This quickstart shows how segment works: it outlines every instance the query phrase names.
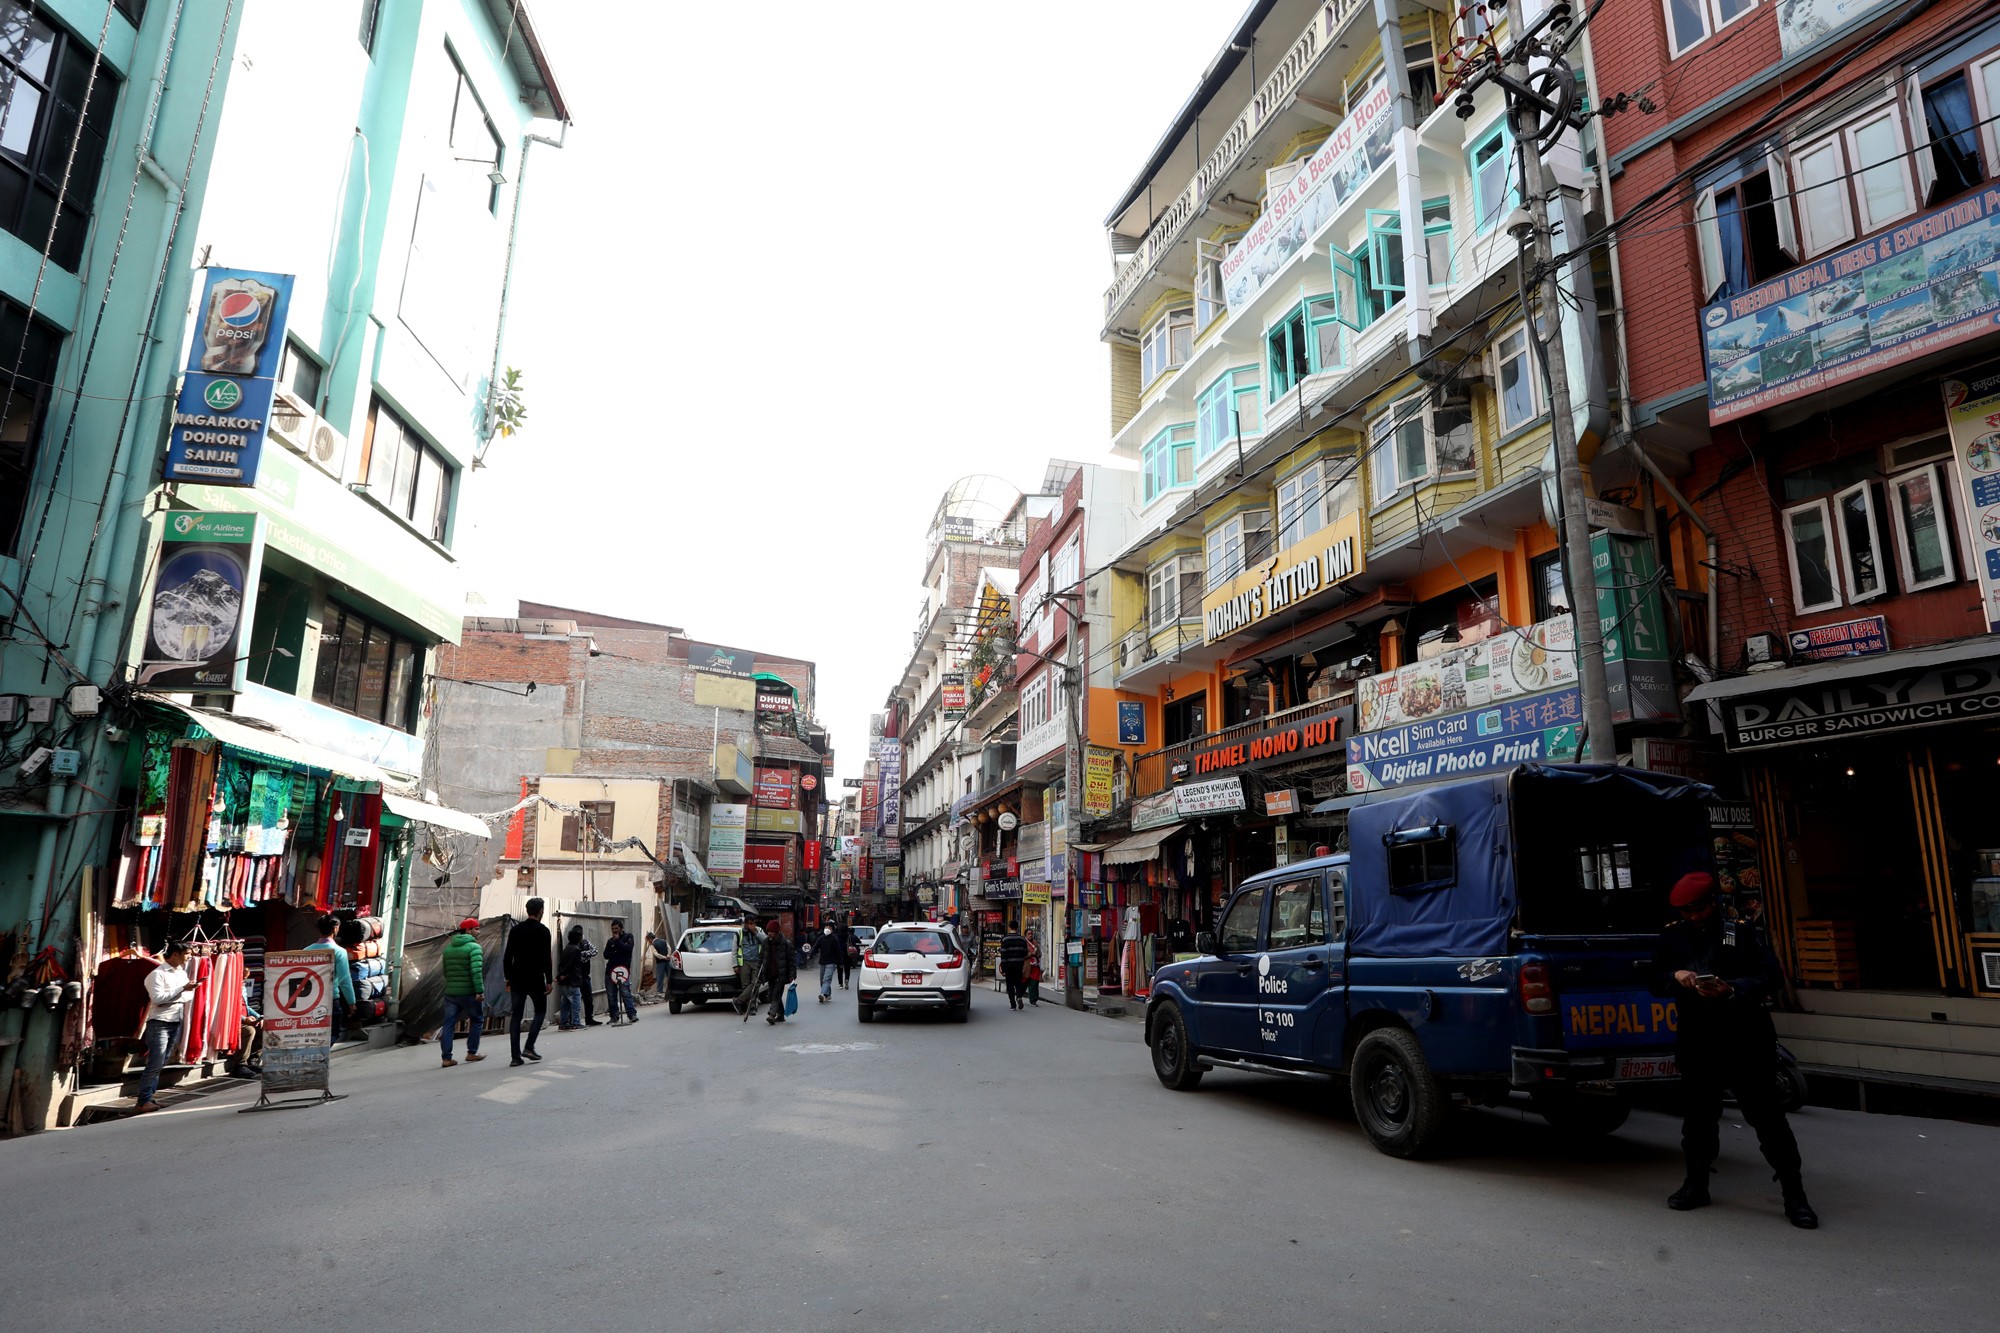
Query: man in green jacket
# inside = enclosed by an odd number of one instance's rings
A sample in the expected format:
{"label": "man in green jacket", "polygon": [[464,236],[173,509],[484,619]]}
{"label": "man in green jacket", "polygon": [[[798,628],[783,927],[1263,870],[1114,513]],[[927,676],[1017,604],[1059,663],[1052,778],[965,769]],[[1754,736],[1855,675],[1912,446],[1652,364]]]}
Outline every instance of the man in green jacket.
{"label": "man in green jacket", "polygon": [[463,920],[443,949],[442,962],[445,994],[443,1023],[438,1032],[443,1068],[457,1065],[452,1053],[454,1029],[461,1016],[471,1019],[466,1044],[466,1062],[476,1062],[484,1059],[478,1052],[483,1025],[484,971],[482,950],[476,938],[479,922],[475,917]]}

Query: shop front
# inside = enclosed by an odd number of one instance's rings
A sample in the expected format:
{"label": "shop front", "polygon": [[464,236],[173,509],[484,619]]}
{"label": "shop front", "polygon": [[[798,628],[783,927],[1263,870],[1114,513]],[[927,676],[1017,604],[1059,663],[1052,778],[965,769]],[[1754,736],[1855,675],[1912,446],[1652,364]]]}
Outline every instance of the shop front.
{"label": "shop front", "polygon": [[1724,747],[1741,768],[1761,857],[1762,912],[1797,990],[1802,1012],[1779,1015],[1781,1029],[1806,1063],[1902,1078],[2000,1085],[2000,1057],[1985,1037],[2000,1021],[2000,850],[2000,643],[1984,636],[1926,648],[1878,653],[1763,672],[1699,686],[1689,700],[1712,704]]}

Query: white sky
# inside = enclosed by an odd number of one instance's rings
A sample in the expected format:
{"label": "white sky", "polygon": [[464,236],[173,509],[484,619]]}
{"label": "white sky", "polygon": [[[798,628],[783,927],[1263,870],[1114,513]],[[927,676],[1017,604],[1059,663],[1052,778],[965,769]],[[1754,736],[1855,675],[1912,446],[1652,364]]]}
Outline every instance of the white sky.
{"label": "white sky", "polygon": [[943,489],[963,474],[994,473],[1026,489],[1038,483],[1049,457],[1108,460],[1107,351],[1099,341],[1101,295],[1112,274],[1102,221],[1225,38],[1246,0],[1018,0],[999,6],[785,0],[753,7],[543,0],[533,8],[575,120],[565,150],[533,149],[505,361],[525,371],[528,428],[495,446],[463,498],[460,550],[489,601],[539,600],[683,626],[698,639],[814,660],[841,776],[859,776],[868,725],[907,662],[920,601],[924,531]]}

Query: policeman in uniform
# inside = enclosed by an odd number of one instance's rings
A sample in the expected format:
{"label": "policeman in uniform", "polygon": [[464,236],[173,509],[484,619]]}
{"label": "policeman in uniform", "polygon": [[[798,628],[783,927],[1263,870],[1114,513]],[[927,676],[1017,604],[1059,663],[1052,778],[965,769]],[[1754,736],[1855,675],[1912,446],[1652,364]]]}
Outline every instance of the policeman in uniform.
{"label": "policeman in uniform", "polygon": [[1684,1099],[1683,1135],[1686,1181],[1668,1199],[1668,1207],[1685,1212],[1711,1203],[1708,1178],[1720,1150],[1719,1127],[1725,1088],[1733,1090],[1744,1120],[1751,1125],[1781,1187],[1785,1216],[1797,1227],[1812,1229],[1819,1223],[1802,1187],[1800,1154],[1777,1092],[1776,1035],[1764,1002],[1778,993],[1782,983],[1777,961],[1751,926],[1724,918],[1717,905],[1715,879],[1706,872],[1694,872],[1680,877],[1669,898],[1680,917],[1663,930],[1653,961],[1653,992],[1677,1001],[1677,1056]]}

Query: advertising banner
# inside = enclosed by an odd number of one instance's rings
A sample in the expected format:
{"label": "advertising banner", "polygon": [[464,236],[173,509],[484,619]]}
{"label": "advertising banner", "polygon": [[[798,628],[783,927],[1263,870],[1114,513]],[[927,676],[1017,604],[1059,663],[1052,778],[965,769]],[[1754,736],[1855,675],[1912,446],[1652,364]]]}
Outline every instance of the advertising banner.
{"label": "advertising banner", "polygon": [[749,829],[754,832],[799,833],[803,831],[803,813],[795,809],[769,809],[753,806],[750,812]]}
{"label": "advertising banner", "polygon": [[1892,0],[1790,0],[1776,7],[1781,50],[1787,59],[1799,54],[1854,22],[1888,7]]}
{"label": "advertising banner", "polygon": [[2000,306],[2000,186],[1990,185],[1972,195],[1863,242],[1835,252],[1704,309],[1701,316],[1708,373],[1711,422],[1721,424],[1989,334]]}
{"label": "advertising banner", "polygon": [[1504,703],[1488,708],[1411,722],[1355,736],[1348,744],[1348,783],[1350,792],[1366,792],[1413,783],[1465,776],[1531,762],[1560,762],[1576,758],[1582,714],[1580,692],[1572,688]]}
{"label": "advertising banner", "polygon": [[742,881],[747,884],[781,884],[787,881],[787,850],[784,844],[769,844],[749,843],[744,847]]}
{"label": "advertising banner", "polygon": [[1270,192],[1258,221],[1223,261],[1222,272],[1226,303],[1233,312],[1249,304],[1322,225],[1359,193],[1375,171],[1389,161],[1392,152],[1393,98],[1385,82],[1377,82],[1353,100],[1349,114],[1286,186]]}
{"label": "advertising banner", "polygon": [[1131,814],[1131,826],[1134,833],[1143,832],[1178,822],[1180,818],[1176,788],[1138,799],[1134,802]]}
{"label": "advertising banner", "polygon": [[1230,579],[1203,597],[1204,642],[1212,643],[1260,624],[1273,615],[1353,578],[1365,569],[1360,516],[1356,511],[1338,517],[1330,525],[1277,552],[1274,558]]}
{"label": "advertising banner", "polygon": [[1324,714],[1299,720],[1288,725],[1241,737],[1226,744],[1192,752],[1187,759],[1188,771],[1197,777],[1267,762],[1288,762],[1330,749],[1340,744],[1349,727],[1342,724],[1349,711],[1344,707],[1328,709]]}
{"label": "advertising banner", "polygon": [[1592,535],[1591,546],[1609,698],[1615,722],[1671,719],[1678,715],[1661,591],[1662,581],[1654,543],[1649,537],[1602,532]]}
{"label": "advertising banner", "polygon": [[1811,685],[1719,700],[1725,747],[1734,752],[1901,731],[1959,721],[2000,717],[2000,658],[1955,663],[1919,672],[1896,672],[1840,680],[1836,685]]}
{"label": "advertising banner", "polygon": [[1956,474],[1971,537],[1972,557],[1981,590],[1981,615],[1991,631],[2000,630],[2000,394],[1973,398],[1964,381],[1948,380],[1943,383]]}
{"label": "advertising banner", "polygon": [[754,709],[756,696],[753,681],[698,670],[694,678],[694,702],[700,708],[720,708],[740,712],[749,712]]}
{"label": "advertising banner", "polygon": [[712,874],[736,877],[743,874],[749,805],[744,804],[716,804],[711,807],[709,840],[706,864]]}
{"label": "advertising banner", "polygon": [[1788,636],[1789,657],[1795,663],[1829,660],[1887,652],[1890,646],[1886,618],[1880,615],[1793,631]]}
{"label": "advertising banner", "polygon": [[1173,789],[1177,815],[1182,818],[1213,813],[1242,811],[1247,809],[1241,777],[1230,777],[1205,782],[1191,783]]}
{"label": "advertising banner", "polygon": [[1024,904],[1046,906],[1050,904],[1052,896],[1051,884],[1044,882],[1024,881],[1022,885],[1022,900]]}
{"label": "advertising banner", "polygon": [[758,767],[755,771],[753,794],[753,804],[768,809],[795,809],[794,773],[791,769],[780,767]]}
{"label": "advertising banner", "polygon": [[1572,618],[1565,615],[1522,629],[1507,628],[1486,639],[1392,671],[1359,680],[1356,687],[1356,731],[1364,733],[1538,693],[1577,681],[1575,636]]}
{"label": "advertising banner", "polygon": [[275,378],[284,347],[293,280],[291,275],[210,267],[206,275],[181,390],[177,398],[164,473],[165,480],[238,487],[254,487],[276,387]]}
{"label": "advertising banner", "polygon": [[890,833],[898,833],[900,829],[900,816],[902,753],[900,739],[886,736],[882,742],[879,764],[880,795],[878,802],[881,828]]}
{"label": "advertising banner", "polygon": [[790,714],[795,711],[795,696],[789,688],[776,688],[760,685],[757,691],[755,701],[756,711],[761,715],[770,714],[777,715]]}
{"label": "advertising banner", "polygon": [[690,666],[698,671],[749,679],[756,670],[754,654],[747,650],[739,650],[696,641],[688,641],[688,658]]}
{"label": "advertising banner", "polygon": [[1094,817],[1108,814],[1113,804],[1115,765],[1114,751],[1091,747],[1085,756],[1082,787],[1083,797],[1082,811],[1085,816]]}
{"label": "advertising banner", "polygon": [[1120,745],[1142,745],[1146,743],[1146,731],[1143,701],[1117,701],[1117,714],[1118,738]]}
{"label": "advertising banner", "polygon": [[245,650],[254,611],[263,550],[261,518],[251,514],[172,511],[164,516],[159,569],[151,601],[146,639],[136,684],[156,689],[216,692],[238,689],[243,679]]}
{"label": "advertising banner", "polygon": [[809,872],[816,872],[821,868],[822,856],[822,843],[817,839],[810,839],[804,845],[804,867]]}
{"label": "advertising banner", "polygon": [[967,709],[967,689],[965,673],[961,671],[947,671],[942,676],[940,707],[946,719],[955,719],[963,716]]}

